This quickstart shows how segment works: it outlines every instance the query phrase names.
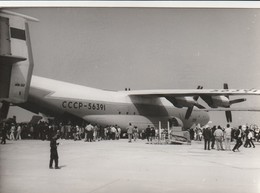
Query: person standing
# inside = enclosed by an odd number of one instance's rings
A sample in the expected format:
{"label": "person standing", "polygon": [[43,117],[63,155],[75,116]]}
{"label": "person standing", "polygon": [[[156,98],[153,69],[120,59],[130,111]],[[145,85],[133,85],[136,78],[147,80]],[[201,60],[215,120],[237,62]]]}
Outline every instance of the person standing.
{"label": "person standing", "polygon": [[116,134],[117,130],[116,130],[115,126],[111,126],[111,139],[114,140],[116,139]]}
{"label": "person standing", "polygon": [[121,136],[121,128],[120,127],[116,125],[117,131],[117,139],[119,140]]}
{"label": "person standing", "polygon": [[244,131],[244,135],[243,136],[245,139],[244,147],[246,147],[246,149],[249,144],[248,133],[249,135],[249,128],[250,127],[246,126],[246,130]]}
{"label": "person standing", "polygon": [[225,145],[225,149],[231,151],[230,142],[231,144],[231,134],[232,130],[229,123],[228,125],[227,123],[227,126],[224,131],[224,135]]}
{"label": "person standing", "polygon": [[211,142],[211,149],[216,149],[214,148],[215,144],[215,136],[213,135],[216,129],[216,126],[213,126],[211,130],[212,135]]}
{"label": "person standing", "polygon": [[234,153],[236,149],[237,150],[239,151],[240,146],[243,144],[242,139],[242,126],[240,125],[238,129],[237,129],[235,133],[236,143],[232,150]]}
{"label": "person standing", "polygon": [[258,126],[256,126],[254,130],[255,132],[255,139],[258,143],[260,136],[260,130]]}
{"label": "person standing", "polygon": [[14,123],[12,123],[10,133],[9,139],[11,140],[15,140],[15,134],[14,136],[15,131],[15,127]]}
{"label": "person standing", "polygon": [[93,134],[93,126],[89,123],[86,127],[87,136],[87,140],[88,142],[92,142]]}
{"label": "person standing", "polygon": [[7,127],[5,122],[3,122],[2,129],[2,135],[1,144],[6,144],[6,139],[7,135],[6,137],[7,133]]}
{"label": "person standing", "polygon": [[134,126],[133,134],[134,136],[134,140],[135,142],[138,138],[139,132],[137,126]]}
{"label": "person standing", "polygon": [[146,136],[148,143],[151,141],[151,129],[149,124],[145,131],[146,135]]}
{"label": "person standing", "polygon": [[132,124],[130,122],[129,125],[127,129],[127,131],[129,142],[132,142],[133,128]]}
{"label": "person standing", "polygon": [[190,140],[194,140],[194,129],[192,128],[191,127],[189,131],[190,133]]}
{"label": "person standing", "polygon": [[151,143],[154,143],[152,141],[154,140],[155,142],[156,136],[156,131],[154,127],[151,127],[151,135],[150,133],[151,137],[150,136],[151,140]]}
{"label": "person standing", "polygon": [[21,126],[22,125],[18,124],[16,138],[16,140],[21,140]]}
{"label": "person standing", "polygon": [[220,150],[224,150],[222,142],[224,134],[223,136],[223,132],[220,126],[218,126],[218,127],[214,133],[215,138],[217,146],[217,150],[219,151]]}
{"label": "person standing", "polygon": [[58,162],[59,156],[58,158],[57,146],[60,144],[56,142],[58,141],[57,140],[59,137],[57,134],[53,136],[50,141],[50,156],[49,169],[53,169],[52,164],[53,166],[53,160],[55,163],[55,169],[60,169],[60,167],[58,166]]}
{"label": "person standing", "polygon": [[252,145],[254,149],[255,147],[255,146],[253,142],[253,131],[254,130],[250,129],[247,137],[248,137],[249,143],[248,144],[251,149],[251,147]]}
{"label": "person standing", "polygon": [[204,143],[204,150],[210,150],[210,142],[212,134],[210,129],[208,125],[207,125],[203,131]]}

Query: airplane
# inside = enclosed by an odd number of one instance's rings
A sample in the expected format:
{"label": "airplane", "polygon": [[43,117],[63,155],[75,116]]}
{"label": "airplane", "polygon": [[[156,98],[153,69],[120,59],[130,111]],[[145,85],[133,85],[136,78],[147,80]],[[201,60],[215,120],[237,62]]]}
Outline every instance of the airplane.
{"label": "airplane", "polygon": [[214,108],[222,107],[226,109],[227,121],[232,121],[231,114],[228,112],[232,104],[245,101],[245,99],[238,99],[230,100],[228,96],[253,95],[260,95],[260,90],[252,89],[228,89],[226,84],[223,89],[204,89],[200,86],[196,89],[139,90],[111,91],[98,89],[89,87],[32,75],[34,64],[28,24],[31,21],[38,21],[38,19],[28,16],[6,10],[1,10],[0,15],[1,26],[0,63],[0,86],[1,118],[6,118],[10,104],[14,104],[37,114],[41,113],[62,119],[75,119],[82,120],[102,126],[117,124],[123,131],[131,123],[141,129],[145,128],[149,125],[158,128],[159,124],[163,128],[167,128],[168,125],[181,126],[185,131],[194,125],[200,124],[202,126],[206,125],[209,121],[208,109],[199,103],[197,99],[201,98],[209,107]]}

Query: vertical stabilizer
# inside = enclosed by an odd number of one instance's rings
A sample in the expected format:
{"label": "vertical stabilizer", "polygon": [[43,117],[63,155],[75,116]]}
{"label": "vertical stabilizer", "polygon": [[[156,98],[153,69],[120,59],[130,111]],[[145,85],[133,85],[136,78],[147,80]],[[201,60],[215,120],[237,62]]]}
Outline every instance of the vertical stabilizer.
{"label": "vertical stabilizer", "polygon": [[21,103],[26,101],[28,96],[30,84],[33,68],[33,61],[32,52],[29,33],[28,21],[38,21],[37,19],[27,16],[19,14],[4,10],[1,10],[0,13],[0,101],[5,101],[13,103]]}

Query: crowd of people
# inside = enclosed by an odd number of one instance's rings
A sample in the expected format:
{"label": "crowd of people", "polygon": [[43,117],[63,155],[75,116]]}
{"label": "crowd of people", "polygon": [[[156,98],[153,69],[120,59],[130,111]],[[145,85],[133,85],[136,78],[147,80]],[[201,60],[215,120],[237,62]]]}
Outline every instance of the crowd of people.
{"label": "crowd of people", "polygon": [[217,150],[226,150],[231,151],[231,142],[233,141],[237,141],[232,149],[232,151],[239,151],[239,148],[244,144],[245,149],[246,148],[251,148],[251,147],[255,148],[254,141],[255,141],[259,142],[260,138],[260,130],[257,125],[253,125],[249,126],[247,125],[231,128],[230,124],[227,124],[226,127],[216,126],[211,127],[211,128],[207,125],[202,128],[199,126],[195,127],[195,129],[190,129],[190,134],[191,140],[195,140],[200,141],[204,140],[204,149],[206,150],[215,149],[215,143],[216,145]]}
{"label": "crowd of people", "polygon": [[41,121],[36,124],[24,123],[6,122],[2,122],[0,126],[1,130],[2,142],[0,143],[4,144],[6,143],[6,139],[11,140],[32,139],[51,140],[52,136],[58,134],[61,139],[82,140],[87,142],[91,142],[99,140],[110,140],[120,139],[121,135],[121,128],[116,125],[107,126],[105,127],[101,127],[96,124],[85,123],[81,125],[76,125],[69,122],[66,124],[58,123],[52,122],[54,123],[49,123]]}
{"label": "crowd of people", "polygon": [[[104,140],[117,140],[123,137],[128,137],[129,142],[135,141],[140,138],[144,140],[146,138],[148,143],[154,143],[158,142],[159,136],[161,141],[165,140],[169,138],[167,129],[161,129],[160,136],[157,129],[149,125],[148,125],[146,129],[139,130],[138,127],[131,124],[130,122],[127,128],[127,133],[122,133],[121,128],[116,125],[112,125],[104,127],[100,127],[99,125],[84,122],[80,125],[72,124],[70,121],[65,124],[61,123],[40,121],[36,124],[26,123],[16,123],[16,121],[12,121],[10,122],[3,122],[0,124],[2,140],[1,139],[1,144],[6,144],[6,139],[10,140],[33,139],[48,140],[50,141],[55,134],[58,134],[59,138],[64,139],[79,140],[83,140],[86,142],[90,142]],[[255,125],[248,126],[248,125],[231,128],[231,127],[228,123],[226,127],[216,126],[210,127],[207,125],[202,128],[199,124],[196,127],[189,129],[189,137],[191,141],[204,141],[204,149],[206,150],[215,149],[215,144],[217,150],[231,150],[231,141],[236,141],[235,145],[232,149],[234,151],[239,151],[239,149],[244,143],[244,147],[255,147],[254,141],[260,141],[260,129]]]}
{"label": "crowd of people", "polygon": [[[156,138],[158,138],[158,128],[157,130],[153,127],[148,126],[148,128],[144,130],[139,130],[137,126],[131,126],[127,128],[127,132],[123,133],[121,129],[118,125],[113,125],[102,127],[96,124],[86,123],[86,122],[81,125],[72,124],[70,121],[66,124],[54,122],[49,122],[40,121],[36,124],[26,123],[17,123],[14,121],[10,122],[2,122],[0,125],[0,130],[3,141],[6,139],[10,140],[33,139],[48,140],[50,141],[55,134],[58,134],[60,139],[73,140],[83,140],[86,142],[91,142],[103,140],[117,140],[121,138],[129,138],[129,143],[133,140],[135,141],[138,139],[146,139],[150,142],[155,141]],[[167,135],[163,131],[162,136]]]}

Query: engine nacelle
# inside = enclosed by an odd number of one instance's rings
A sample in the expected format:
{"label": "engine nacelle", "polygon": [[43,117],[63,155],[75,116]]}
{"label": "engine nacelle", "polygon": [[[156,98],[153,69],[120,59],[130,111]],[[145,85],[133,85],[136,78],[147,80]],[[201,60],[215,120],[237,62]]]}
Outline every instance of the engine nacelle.
{"label": "engine nacelle", "polygon": [[230,100],[225,96],[212,96],[211,99],[212,99],[212,103],[211,107],[214,108],[221,107],[228,108],[230,105]]}
{"label": "engine nacelle", "polygon": [[180,108],[185,107],[190,107],[197,106],[199,105],[197,101],[195,100],[194,99],[192,96],[188,96],[184,97],[183,96],[179,97],[166,97],[167,99],[168,100],[176,107]]}
{"label": "engine nacelle", "polygon": [[244,98],[230,100],[227,96],[219,95],[218,96],[204,97],[201,98],[212,108],[216,108],[221,107],[228,108],[233,104],[243,102],[247,100]]}

